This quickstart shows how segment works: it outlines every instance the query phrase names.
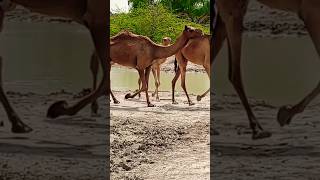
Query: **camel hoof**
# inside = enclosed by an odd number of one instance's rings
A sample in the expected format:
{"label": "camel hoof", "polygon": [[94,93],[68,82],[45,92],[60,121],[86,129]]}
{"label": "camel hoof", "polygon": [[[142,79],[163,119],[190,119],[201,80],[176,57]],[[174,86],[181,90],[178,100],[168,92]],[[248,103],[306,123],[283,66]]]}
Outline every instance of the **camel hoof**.
{"label": "camel hoof", "polygon": [[277,120],[281,127],[286,126],[284,125],[289,125],[293,116],[290,111],[291,109],[291,107],[287,106],[282,106],[279,110],[277,116]]}
{"label": "camel hoof", "polygon": [[260,132],[256,132],[252,135],[252,139],[254,140],[267,138],[272,136],[272,133],[271,133],[267,131],[258,131]]}
{"label": "camel hoof", "polygon": [[192,106],[196,104],[190,101],[189,104],[189,106]]}
{"label": "camel hoof", "polygon": [[63,115],[66,109],[67,105],[68,105],[66,101],[58,101],[56,102],[50,106],[47,112],[47,117],[50,118],[56,118],[61,115]]}
{"label": "camel hoof", "polygon": [[120,104],[120,101],[116,100],[114,100],[114,104]]}
{"label": "camel hoof", "polygon": [[28,133],[32,131],[33,129],[25,124],[21,122],[20,122],[17,124],[12,126],[11,132],[12,131],[14,133]]}
{"label": "camel hoof", "polygon": [[148,107],[155,107],[155,105],[150,103],[148,103]]}
{"label": "camel hoof", "polygon": [[220,134],[217,130],[213,129],[213,135],[220,135]]}
{"label": "camel hoof", "polygon": [[178,104],[178,102],[174,100],[173,102],[172,100],[172,104]]}
{"label": "camel hoof", "polygon": [[127,99],[131,98],[131,94],[129,93],[125,95],[125,99]]}
{"label": "camel hoof", "polygon": [[197,97],[197,101],[201,101],[202,98],[199,94]]}

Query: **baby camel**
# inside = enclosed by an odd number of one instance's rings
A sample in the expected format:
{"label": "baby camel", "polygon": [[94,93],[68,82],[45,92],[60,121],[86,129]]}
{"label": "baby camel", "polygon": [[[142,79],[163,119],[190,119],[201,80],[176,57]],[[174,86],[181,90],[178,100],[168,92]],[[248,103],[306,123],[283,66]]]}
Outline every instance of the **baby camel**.
{"label": "baby camel", "polygon": [[[156,96],[156,100],[159,101],[160,101],[158,93],[158,91],[160,84],[160,72],[161,66],[167,59],[168,58],[163,58],[153,62],[151,67],[155,83],[155,90],[152,94],[153,97]],[[169,37],[164,37],[162,40],[162,45],[167,46],[169,46],[171,42],[171,38]],[[138,81],[139,89],[137,91],[139,90],[141,85],[141,82],[140,77]],[[140,98],[140,93],[139,96]]]}
{"label": "baby camel", "polygon": [[[176,59],[179,68],[175,68],[176,73],[175,76],[172,81],[172,102],[173,104],[177,104],[177,103],[174,96],[176,82],[181,74],[181,85],[187,97],[189,105],[194,105],[194,104],[190,99],[186,89],[185,81],[186,73],[186,69],[188,61],[203,66],[210,80],[210,46],[211,36],[209,35],[203,35],[205,36],[195,38],[189,40],[185,47],[182,48],[176,55]],[[200,101],[202,97],[204,97],[210,90],[209,88],[204,94],[200,95],[197,96],[197,100]]]}

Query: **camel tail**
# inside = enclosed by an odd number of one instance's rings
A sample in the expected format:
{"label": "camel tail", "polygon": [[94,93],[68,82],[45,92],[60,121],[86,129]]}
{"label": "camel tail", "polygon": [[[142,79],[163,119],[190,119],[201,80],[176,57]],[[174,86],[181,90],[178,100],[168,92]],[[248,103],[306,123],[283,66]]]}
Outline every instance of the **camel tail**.
{"label": "camel tail", "polygon": [[177,72],[179,68],[176,58],[175,57],[174,64],[174,71]]}

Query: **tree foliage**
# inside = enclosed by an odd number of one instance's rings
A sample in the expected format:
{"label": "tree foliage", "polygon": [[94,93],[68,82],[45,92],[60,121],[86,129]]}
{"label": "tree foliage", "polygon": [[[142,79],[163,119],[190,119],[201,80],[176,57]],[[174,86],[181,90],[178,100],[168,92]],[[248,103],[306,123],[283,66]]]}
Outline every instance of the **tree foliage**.
{"label": "tree foliage", "polygon": [[129,0],[130,4],[131,4],[133,9],[141,7],[146,7],[150,5],[158,4],[162,4],[163,5],[173,12],[181,15],[189,17],[192,21],[197,22],[206,22],[209,20],[210,12],[210,0]]}
{"label": "tree foliage", "polygon": [[110,35],[112,36],[125,29],[137,34],[146,36],[150,38],[159,44],[164,36],[170,37],[174,41],[177,37],[183,30],[185,25],[189,25],[202,30],[206,33],[210,32],[209,31],[209,27],[204,26],[200,24],[194,23],[185,19],[179,18],[161,4],[155,5],[149,5],[146,7],[135,8],[131,9],[129,13],[122,13],[116,14],[111,16],[110,21]]}

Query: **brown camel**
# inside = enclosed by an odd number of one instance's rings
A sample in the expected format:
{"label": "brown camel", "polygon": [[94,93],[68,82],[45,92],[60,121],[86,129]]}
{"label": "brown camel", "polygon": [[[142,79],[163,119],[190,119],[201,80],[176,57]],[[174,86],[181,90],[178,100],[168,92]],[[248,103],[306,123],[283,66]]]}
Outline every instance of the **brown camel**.
{"label": "brown camel", "polygon": [[[105,93],[109,94],[110,86],[110,76],[108,72],[110,72],[110,63],[107,63],[107,43],[108,31],[105,30],[108,28],[107,19],[108,15],[107,10],[107,1],[103,0],[50,0],[2,0],[0,3],[0,29],[2,29],[3,22],[5,15],[5,11],[11,10],[16,4],[21,5],[34,12],[40,13],[51,16],[57,16],[71,19],[87,27],[90,32],[97,52],[100,58],[102,68],[104,71],[103,78],[97,90],[87,96],[74,105],[69,107],[66,101],[59,101],[50,106],[46,115],[51,118],[55,118],[62,115],[74,115],[84,107]],[[12,125],[12,132],[17,133],[26,133],[32,131],[32,129],[24,123],[19,117],[10,104],[3,89],[2,82],[0,82],[0,100],[4,107],[8,117]],[[0,69],[2,69],[2,63],[1,63]]]}
{"label": "brown camel", "polygon": [[[248,4],[248,0],[217,0],[216,3],[219,14],[215,31],[217,36],[221,40],[227,37],[229,53],[229,78],[237,92],[246,110],[253,134],[252,138],[255,139],[270,137],[271,133],[264,130],[256,118],[249,104],[242,84],[241,71],[241,48],[242,42],[243,20]],[[318,0],[257,0],[260,2],[270,7],[296,13],[304,22],[307,29],[318,53],[320,55],[320,1]],[[320,81],[316,88],[301,101],[292,107],[286,106],[281,107],[276,118],[281,126],[289,124],[292,118],[297,114],[303,112],[306,107],[320,92]],[[216,50],[214,53],[218,52],[220,48],[218,44]]]}
{"label": "brown camel", "polygon": [[[160,101],[158,93],[158,91],[160,84],[160,72],[161,66],[167,59],[168,58],[163,58],[156,61],[155,60],[151,67],[151,68],[153,75],[155,83],[155,90],[152,94],[153,97],[156,96],[156,100],[159,101]],[[164,37],[162,40],[162,45],[167,46],[169,46],[171,42],[171,38],[169,37]],[[139,77],[138,83],[139,89],[137,91],[139,90],[141,85],[141,81]],[[140,98],[140,93],[139,96]]]}
{"label": "brown camel", "polygon": [[[184,47],[179,51],[176,54],[176,60],[179,68],[175,68],[176,70],[175,76],[172,81],[172,102],[173,104],[177,104],[177,103],[174,96],[175,90],[175,86],[176,82],[180,76],[181,74],[181,86],[183,89],[187,97],[189,105],[194,105],[194,104],[190,99],[186,89],[185,81],[186,73],[186,69],[188,61],[203,66],[210,80],[210,46],[211,36],[209,35],[204,35],[204,36],[192,39],[189,40],[185,47]],[[201,95],[197,95],[197,100],[200,101],[202,97],[204,97],[210,90],[209,88],[206,92]]]}
{"label": "brown camel", "polygon": [[[110,61],[117,64],[133,68],[137,70],[142,83],[142,88],[138,91],[133,94],[129,93],[125,95],[125,99],[133,98],[141,92],[145,91],[146,95],[146,99],[148,107],[155,107],[150,102],[148,94],[148,86],[149,76],[151,69],[151,65],[156,61],[160,59],[166,58],[174,54],[183,47],[185,46],[189,39],[202,36],[202,31],[186,25],[184,29],[173,45],[168,46],[164,46],[156,44],[147,37],[139,35],[134,34],[128,31],[124,31],[111,38],[110,45]],[[92,110],[94,113],[97,109],[97,103],[93,103]]]}

